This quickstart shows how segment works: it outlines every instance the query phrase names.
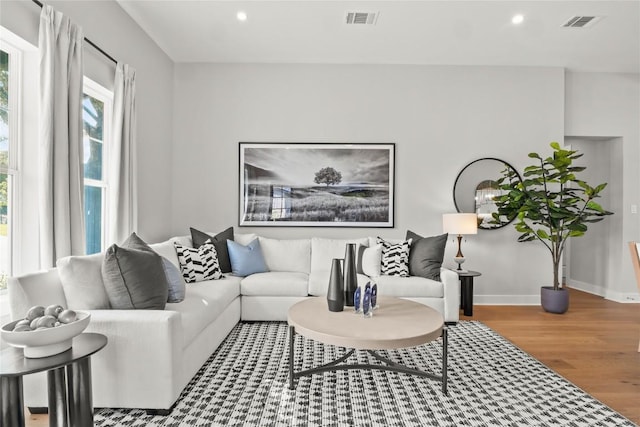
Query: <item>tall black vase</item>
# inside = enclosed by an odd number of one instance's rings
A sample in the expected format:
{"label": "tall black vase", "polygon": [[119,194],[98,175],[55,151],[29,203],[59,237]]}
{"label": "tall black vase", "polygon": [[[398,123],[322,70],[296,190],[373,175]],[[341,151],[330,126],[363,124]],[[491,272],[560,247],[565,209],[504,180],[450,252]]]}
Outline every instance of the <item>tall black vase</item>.
{"label": "tall black vase", "polygon": [[329,311],[336,312],[344,311],[344,287],[341,263],[344,260],[335,258],[332,261],[331,271],[329,281],[327,293],[327,299]]}
{"label": "tall black vase", "polygon": [[354,296],[357,286],[356,256],[356,244],[350,243],[346,245],[344,264],[344,301],[346,306],[354,306]]}

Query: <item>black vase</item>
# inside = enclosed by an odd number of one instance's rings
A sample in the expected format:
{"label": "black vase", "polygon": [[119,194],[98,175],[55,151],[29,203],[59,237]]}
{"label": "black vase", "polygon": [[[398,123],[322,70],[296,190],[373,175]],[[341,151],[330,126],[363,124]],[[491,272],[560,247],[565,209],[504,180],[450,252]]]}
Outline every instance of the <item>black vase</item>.
{"label": "black vase", "polygon": [[346,245],[344,264],[344,302],[346,306],[354,306],[354,296],[357,286],[356,256],[356,244],[350,243]]}
{"label": "black vase", "polygon": [[332,259],[332,264],[327,293],[327,299],[329,311],[336,312],[343,311],[344,305],[344,284],[341,263],[343,259]]}

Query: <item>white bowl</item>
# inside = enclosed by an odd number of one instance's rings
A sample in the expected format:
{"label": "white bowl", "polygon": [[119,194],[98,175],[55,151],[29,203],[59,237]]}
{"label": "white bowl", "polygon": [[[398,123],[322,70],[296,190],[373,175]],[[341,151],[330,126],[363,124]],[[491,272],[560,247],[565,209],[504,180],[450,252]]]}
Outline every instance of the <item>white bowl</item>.
{"label": "white bowl", "polygon": [[12,346],[24,349],[24,356],[28,358],[38,358],[45,357],[60,353],[65,351],[72,347],[72,342],[73,338],[81,333],[88,325],[91,317],[89,312],[75,310],[77,315],[77,320],[71,323],[49,328],[30,331],[17,332],[13,332],[14,325],[22,319],[11,322],[3,326],[1,330],[2,339]]}

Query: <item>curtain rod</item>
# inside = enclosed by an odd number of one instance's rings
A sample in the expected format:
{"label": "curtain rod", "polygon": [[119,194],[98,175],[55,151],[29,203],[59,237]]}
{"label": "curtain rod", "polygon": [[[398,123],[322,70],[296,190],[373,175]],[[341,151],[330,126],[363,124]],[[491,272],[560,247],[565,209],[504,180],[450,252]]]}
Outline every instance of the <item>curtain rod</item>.
{"label": "curtain rod", "polygon": [[[111,56],[98,46],[90,40],[84,36],[84,40],[107,58],[116,64],[119,62]],[[32,0],[32,2],[36,4],[41,8],[43,7],[43,3],[37,0]]]}

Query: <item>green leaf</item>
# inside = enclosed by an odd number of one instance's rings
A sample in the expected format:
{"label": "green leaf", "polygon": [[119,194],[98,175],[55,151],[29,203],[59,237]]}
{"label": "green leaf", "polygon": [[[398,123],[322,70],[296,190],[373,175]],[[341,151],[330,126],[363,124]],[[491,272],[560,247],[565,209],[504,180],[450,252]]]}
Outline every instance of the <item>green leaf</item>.
{"label": "green leaf", "polygon": [[554,141],[550,143],[550,147],[554,149],[555,150],[561,150],[559,143],[555,141]]}
{"label": "green leaf", "polygon": [[594,193],[597,194],[603,190],[607,185],[607,183],[604,183],[597,185],[594,190]]}
{"label": "green leaf", "polygon": [[539,229],[538,229],[536,233],[538,237],[542,238],[543,239],[549,239],[550,236],[549,235],[545,230]]}
{"label": "green leaf", "polygon": [[568,168],[569,171],[574,172],[580,172],[586,170],[586,167],[577,166],[573,166],[570,168]]}
{"label": "green leaf", "polygon": [[566,224],[567,229],[574,231],[582,232],[583,233],[587,231],[587,226],[582,223],[578,223],[574,222],[572,223]]}
{"label": "green leaf", "polygon": [[589,201],[586,205],[586,208],[592,210],[602,213],[604,213],[604,209],[597,203],[593,201]]}

